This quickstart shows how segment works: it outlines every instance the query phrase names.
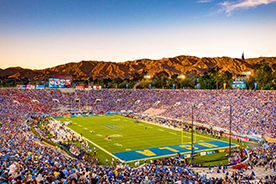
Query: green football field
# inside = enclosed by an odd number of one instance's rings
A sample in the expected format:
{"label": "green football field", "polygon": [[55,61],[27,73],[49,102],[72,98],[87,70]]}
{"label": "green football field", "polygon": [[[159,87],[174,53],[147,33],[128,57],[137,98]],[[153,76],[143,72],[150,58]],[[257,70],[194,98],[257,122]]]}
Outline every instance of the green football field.
{"label": "green football field", "polygon": [[[67,127],[78,133],[83,135],[83,137],[89,141],[91,146],[96,146],[99,151],[111,158],[111,157],[118,158],[122,160],[131,161],[147,158],[155,158],[174,155],[178,152],[181,153],[190,153],[189,149],[191,138],[191,133],[185,131],[183,132],[154,124],[142,122],[137,123],[133,121],[133,119],[117,115],[112,116],[97,116],[83,117],[67,118],[57,119],[63,122],[68,121],[72,123]],[[217,143],[212,143],[218,141],[218,140],[212,137],[198,134],[194,134],[194,140],[197,151],[206,150],[212,150],[222,148],[227,148],[228,144],[229,143],[221,141]],[[109,140],[105,139],[107,134],[110,138]],[[166,150],[170,152],[161,154]],[[104,158],[98,158],[103,162]],[[183,144],[181,137],[183,134]],[[138,157],[134,156],[139,153]],[[95,133],[91,133],[93,129]],[[175,147],[167,147],[173,145]],[[178,150],[181,146],[182,150]],[[184,148],[188,150],[183,151]]]}

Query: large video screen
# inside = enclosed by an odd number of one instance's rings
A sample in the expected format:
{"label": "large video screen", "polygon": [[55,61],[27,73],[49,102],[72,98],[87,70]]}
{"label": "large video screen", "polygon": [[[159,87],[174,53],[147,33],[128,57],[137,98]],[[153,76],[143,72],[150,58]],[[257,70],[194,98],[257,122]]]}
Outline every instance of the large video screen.
{"label": "large video screen", "polygon": [[71,86],[71,81],[70,79],[54,78],[49,78],[49,88],[62,88]]}
{"label": "large video screen", "polygon": [[232,81],[232,88],[246,88],[246,81]]}

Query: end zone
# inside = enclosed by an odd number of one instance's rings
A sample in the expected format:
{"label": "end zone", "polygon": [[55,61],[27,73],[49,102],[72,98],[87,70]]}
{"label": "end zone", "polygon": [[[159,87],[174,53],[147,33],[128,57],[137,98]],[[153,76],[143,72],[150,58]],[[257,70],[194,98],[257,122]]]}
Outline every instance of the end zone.
{"label": "end zone", "polygon": [[[191,144],[189,143],[184,143],[186,144],[173,145],[158,147],[142,149],[122,152],[112,153],[114,155],[122,160],[124,160],[127,162],[144,159],[149,159],[168,156],[172,156],[178,153],[182,154],[187,153],[191,153]],[[198,142],[194,143],[194,151],[197,152],[205,151],[214,150],[225,148],[228,148],[229,144],[229,143],[223,141],[217,140],[212,141]],[[231,147],[235,147],[239,145],[234,144],[231,144]]]}

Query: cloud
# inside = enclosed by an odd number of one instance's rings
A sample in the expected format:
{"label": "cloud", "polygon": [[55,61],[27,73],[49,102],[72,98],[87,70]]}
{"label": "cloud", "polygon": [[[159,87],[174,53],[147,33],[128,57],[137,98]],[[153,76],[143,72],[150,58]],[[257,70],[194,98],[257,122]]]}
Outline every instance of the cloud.
{"label": "cloud", "polygon": [[225,11],[229,16],[233,10],[240,9],[245,9],[254,8],[260,5],[266,5],[271,3],[276,2],[276,0],[239,0],[241,1],[233,2],[225,1],[225,2],[218,4],[222,6],[222,7],[221,11]]}
{"label": "cloud", "polygon": [[212,0],[198,0],[197,3],[208,3],[214,1]]}

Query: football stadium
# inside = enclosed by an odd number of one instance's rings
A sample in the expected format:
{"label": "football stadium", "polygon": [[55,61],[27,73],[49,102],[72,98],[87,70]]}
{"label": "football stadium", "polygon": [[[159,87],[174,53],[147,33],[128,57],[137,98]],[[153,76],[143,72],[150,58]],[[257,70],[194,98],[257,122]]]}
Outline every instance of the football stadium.
{"label": "football stadium", "polygon": [[140,183],[144,182],[157,183],[192,183],[253,182],[262,180],[271,181],[275,178],[276,163],[275,156],[275,129],[276,95],[275,91],[216,90],[181,90],[133,89],[67,88],[43,88],[37,89],[25,86],[20,88],[0,88],[1,114],[0,118],[1,164],[0,169],[1,183],[16,182],[26,182],[27,178],[34,182],[43,183]]}
{"label": "football stadium", "polygon": [[276,0],[67,0],[0,0],[0,184],[276,184]]}

